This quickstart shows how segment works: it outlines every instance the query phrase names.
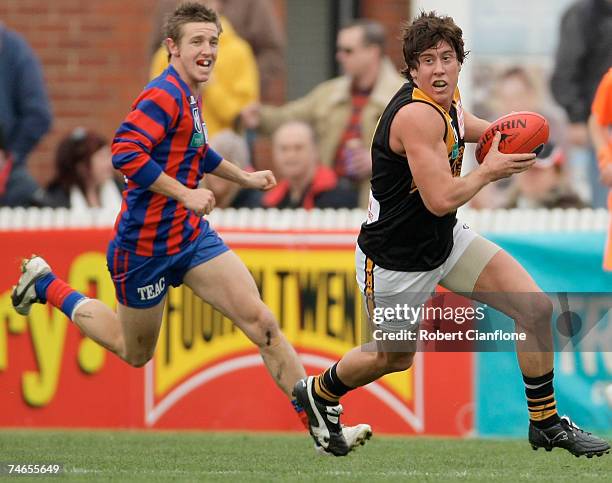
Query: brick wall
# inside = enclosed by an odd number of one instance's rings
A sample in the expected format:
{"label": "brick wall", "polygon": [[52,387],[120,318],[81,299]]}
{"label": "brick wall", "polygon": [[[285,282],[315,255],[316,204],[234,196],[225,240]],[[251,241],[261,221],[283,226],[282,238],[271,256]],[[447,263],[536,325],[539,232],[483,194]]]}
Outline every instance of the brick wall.
{"label": "brick wall", "polygon": [[0,17],[6,26],[20,32],[34,49],[42,64],[54,115],[53,128],[29,159],[30,168],[33,174],[44,185],[52,175],[52,155],[59,138],[77,126],[92,127],[110,139],[146,79],[151,30],[150,11],[151,0],[52,0],[1,0],[0,5]]}
{"label": "brick wall", "polygon": [[[0,18],[3,23],[23,35],[33,48],[41,61],[54,115],[53,128],[30,157],[29,164],[32,173],[41,184],[46,184],[53,174],[52,161],[54,149],[60,138],[78,126],[93,128],[110,139],[135,98],[147,80],[151,41],[157,0],[0,0]],[[397,66],[401,64],[401,49],[397,40],[399,20],[407,18],[409,0],[363,0],[362,6],[363,14],[379,20],[387,26],[389,33],[389,50]],[[272,0],[284,25],[286,12],[285,0]],[[281,102],[285,97],[282,78],[276,89],[276,102]]]}
{"label": "brick wall", "polygon": [[400,24],[410,19],[410,0],[362,0],[361,9],[361,13],[363,17],[370,18],[378,21],[385,25],[387,32],[387,41],[386,45],[387,51],[394,63],[399,69],[403,68],[405,64],[403,58],[401,40]]}

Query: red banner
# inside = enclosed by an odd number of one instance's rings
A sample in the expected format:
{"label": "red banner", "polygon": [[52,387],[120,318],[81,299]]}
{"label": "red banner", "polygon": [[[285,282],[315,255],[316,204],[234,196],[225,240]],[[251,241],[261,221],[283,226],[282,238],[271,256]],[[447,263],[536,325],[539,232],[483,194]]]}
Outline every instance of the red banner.
{"label": "red banner", "polygon": [[[276,430],[302,429],[290,405],[268,375],[256,350],[239,330],[186,289],[171,289],[154,359],[142,369],[132,368],[82,335],[59,310],[37,304],[27,318],[14,313],[10,299],[11,286],[17,281],[20,259],[37,252],[51,264],[55,273],[75,288],[114,307],[114,290],[106,266],[106,245],[112,233],[107,229],[0,232],[0,247],[5,267],[0,276],[0,427],[101,427]],[[360,342],[361,303],[354,276],[354,232],[286,232],[222,230],[221,234],[250,269],[267,305],[276,314],[288,339],[296,348],[309,373],[318,373]],[[418,353],[412,370],[393,374],[353,392],[344,399],[345,423],[369,422],[377,432],[464,435],[473,430],[472,353]]]}

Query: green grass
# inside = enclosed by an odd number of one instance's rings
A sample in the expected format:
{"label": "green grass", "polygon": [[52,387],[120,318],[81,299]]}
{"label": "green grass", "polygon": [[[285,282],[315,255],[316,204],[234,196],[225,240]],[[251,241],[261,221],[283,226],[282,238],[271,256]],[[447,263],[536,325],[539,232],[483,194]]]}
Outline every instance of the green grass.
{"label": "green grass", "polygon": [[[65,466],[64,476],[75,480],[182,481],[387,481],[493,480],[510,481],[524,480],[543,481],[598,479],[607,480],[612,474],[612,455],[591,459],[577,458],[562,450],[556,449],[549,453],[542,450],[533,452],[525,440],[471,440],[376,436],[365,446],[345,458],[320,457],[315,454],[310,439],[303,435],[273,434],[183,432],[34,431],[0,431],[0,462],[32,463],[59,462]],[[42,481],[44,477],[16,478],[4,476],[12,481]]]}

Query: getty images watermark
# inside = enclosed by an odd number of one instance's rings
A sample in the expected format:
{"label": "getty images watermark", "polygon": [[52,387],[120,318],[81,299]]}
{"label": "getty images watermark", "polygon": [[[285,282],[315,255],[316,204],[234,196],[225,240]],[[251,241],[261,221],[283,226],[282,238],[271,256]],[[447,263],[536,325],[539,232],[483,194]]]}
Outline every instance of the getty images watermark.
{"label": "getty images watermark", "polygon": [[[487,312],[485,306],[471,307],[434,307],[423,304],[416,307],[406,304],[389,307],[374,307],[372,321],[375,327],[372,332],[372,336],[375,341],[410,341],[415,342],[426,341],[527,341],[527,334],[523,332],[506,332],[500,329],[496,329],[492,331],[483,331],[473,328],[464,328],[460,327],[464,322],[482,321],[486,318]],[[418,328],[422,320],[433,320],[451,322],[459,326],[456,331],[443,330],[439,328]],[[409,328],[399,328],[398,325],[405,325]]]}
{"label": "getty images watermark", "polygon": [[[407,351],[454,351],[488,352],[523,351],[528,352],[571,351],[612,352],[612,293],[494,293],[472,294],[470,298],[458,294],[446,293],[433,295],[399,293],[376,297],[368,301],[362,333],[362,343],[366,344],[364,350]],[[510,308],[507,315],[499,311],[501,307]]]}

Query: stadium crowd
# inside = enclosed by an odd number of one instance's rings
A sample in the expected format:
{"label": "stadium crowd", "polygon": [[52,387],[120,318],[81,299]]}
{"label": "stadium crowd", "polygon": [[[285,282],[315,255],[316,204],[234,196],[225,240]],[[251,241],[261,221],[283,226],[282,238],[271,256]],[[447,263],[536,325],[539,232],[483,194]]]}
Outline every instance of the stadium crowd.
{"label": "stadium crowd", "polygon": [[[387,54],[388,33],[380,22],[360,17],[338,27],[335,43],[335,58],[340,75],[314,86],[305,96],[275,106],[272,95],[285,69],[284,55],[287,42],[279,16],[270,0],[206,0],[207,4],[221,13],[223,31],[215,74],[202,90],[202,111],[212,146],[219,143],[245,165],[258,169],[271,167],[282,182],[274,192],[264,195],[235,190],[211,175],[207,182],[224,207],[345,208],[366,207],[371,171],[370,140],[385,105],[405,80]],[[597,85],[612,62],[611,38],[612,4],[609,0],[580,0],[572,3],[561,18],[559,42],[550,79],[544,74],[535,74],[519,65],[511,65],[494,75],[487,94],[491,101],[476,103],[474,112],[489,120],[512,111],[529,110],[543,113],[551,125],[551,141],[532,170],[487,187],[471,201],[471,208],[553,207],[603,207],[610,183],[600,178],[595,152],[586,126]],[[51,127],[52,111],[44,80],[44,70],[31,47],[19,33],[0,24],[0,206],[117,207],[122,179],[112,175],[107,146],[111,142],[89,127],[73,126],[57,144],[50,178],[42,185],[28,171],[28,159]],[[165,15],[179,3],[175,0],[159,0],[154,17],[153,53],[149,63],[151,79],[160,74],[168,64],[168,50],[157,32]],[[303,156],[303,167],[291,166],[287,158]],[[289,135],[294,140],[293,155],[285,144]],[[556,108],[542,101],[551,96],[558,102]],[[298,144],[303,147],[301,154],[296,154]],[[293,186],[299,177],[300,188]]]}

